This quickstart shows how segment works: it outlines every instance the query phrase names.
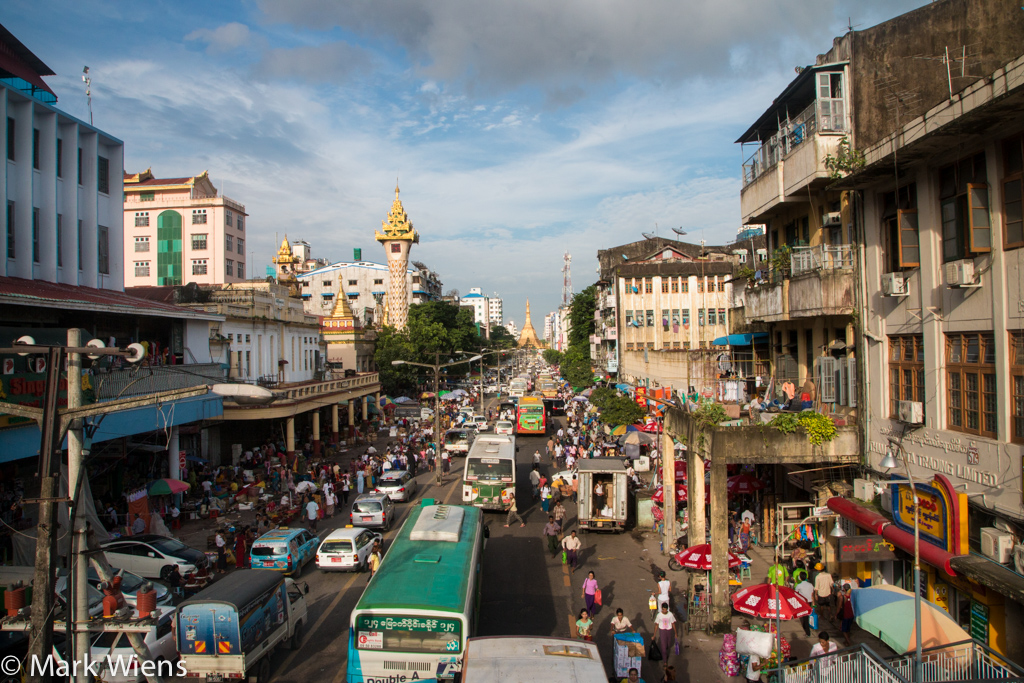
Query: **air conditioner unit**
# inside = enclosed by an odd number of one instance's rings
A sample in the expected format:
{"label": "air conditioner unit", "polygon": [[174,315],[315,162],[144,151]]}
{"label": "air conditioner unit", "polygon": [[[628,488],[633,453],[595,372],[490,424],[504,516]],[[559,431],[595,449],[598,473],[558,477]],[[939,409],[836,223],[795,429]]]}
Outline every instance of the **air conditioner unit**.
{"label": "air conditioner unit", "polygon": [[915,401],[906,401],[902,400],[898,402],[897,411],[899,421],[908,424],[914,424],[918,425],[923,424],[923,403]]}
{"label": "air conditioner unit", "polygon": [[841,212],[825,212],[822,217],[822,226],[825,227],[841,225],[842,217]]}
{"label": "air conditioner unit", "polygon": [[964,259],[945,264],[945,275],[947,287],[964,287],[979,286],[979,282],[974,267],[974,262],[970,259]]}
{"label": "air conditioner unit", "polygon": [[881,494],[881,506],[883,511],[893,515],[892,495],[892,491],[890,487],[886,487]]}
{"label": "air conditioner unit", "polygon": [[874,482],[868,479],[856,478],[853,482],[853,493],[854,497],[865,502],[872,502],[875,496],[875,489]]}
{"label": "air conditioner unit", "polygon": [[984,527],[980,529],[982,554],[1002,564],[1007,564],[1010,560],[1012,556],[1014,544],[1014,539],[1013,535],[1002,531],[994,527]]}
{"label": "air conditioner unit", "polygon": [[1014,546],[1013,551],[1013,559],[1015,571],[1019,574],[1024,574],[1024,544]]}
{"label": "air conditioner unit", "polygon": [[884,296],[906,296],[909,294],[906,280],[903,273],[894,272],[892,273],[887,273],[882,276],[882,292]]}

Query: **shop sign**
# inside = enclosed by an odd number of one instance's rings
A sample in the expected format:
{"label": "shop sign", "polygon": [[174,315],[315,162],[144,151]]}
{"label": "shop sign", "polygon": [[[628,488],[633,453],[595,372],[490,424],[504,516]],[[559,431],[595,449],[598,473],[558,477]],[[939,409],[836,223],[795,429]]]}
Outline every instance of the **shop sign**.
{"label": "shop sign", "polygon": [[[4,374],[0,375],[0,401],[31,407],[42,407],[45,390],[46,376],[45,359],[29,359],[43,362],[37,372],[18,373],[14,372],[6,373],[6,364]],[[94,402],[92,375],[87,372],[82,372],[82,402],[85,406]],[[10,415],[0,415],[0,428],[32,423],[33,419]],[[58,408],[67,408],[67,378],[62,376],[59,381]],[[13,359],[4,359],[5,363]]]}
{"label": "shop sign", "polygon": [[934,589],[934,603],[949,613],[949,588],[947,584],[940,582],[936,582]]}
{"label": "shop sign", "polygon": [[635,399],[636,403],[642,407],[647,407],[647,388],[642,386],[636,388],[635,393]]}
{"label": "shop sign", "polygon": [[[919,525],[921,538],[946,550],[949,546],[947,541],[949,521],[946,501],[939,491],[929,485],[919,484],[916,486],[919,502]],[[915,507],[912,489],[907,482],[892,485],[895,490],[894,501],[898,501],[893,510],[894,520],[899,528],[912,533],[914,529]]]}
{"label": "shop sign", "polygon": [[839,562],[869,562],[895,560],[895,547],[880,535],[867,535],[865,536],[847,536],[839,539]]}
{"label": "shop sign", "polygon": [[977,601],[972,600],[971,605],[970,634],[972,638],[983,643],[988,643],[989,607]]}

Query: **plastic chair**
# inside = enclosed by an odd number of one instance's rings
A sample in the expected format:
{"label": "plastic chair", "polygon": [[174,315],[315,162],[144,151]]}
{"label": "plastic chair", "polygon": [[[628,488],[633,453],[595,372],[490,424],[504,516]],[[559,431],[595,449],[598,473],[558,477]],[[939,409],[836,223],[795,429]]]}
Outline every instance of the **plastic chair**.
{"label": "plastic chair", "polygon": [[740,579],[748,579],[752,577],[751,565],[748,563],[742,563],[740,566]]}

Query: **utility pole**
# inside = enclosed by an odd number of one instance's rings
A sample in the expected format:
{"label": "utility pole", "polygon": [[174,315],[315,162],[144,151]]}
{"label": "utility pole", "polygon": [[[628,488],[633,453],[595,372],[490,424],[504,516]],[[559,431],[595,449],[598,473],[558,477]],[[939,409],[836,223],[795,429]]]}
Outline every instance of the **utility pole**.
{"label": "utility pole", "polygon": [[[74,531],[73,538],[72,563],[69,567],[68,578],[70,588],[68,604],[70,615],[69,621],[73,621],[72,642],[74,646],[73,652],[77,661],[84,661],[90,650],[90,635],[87,631],[89,616],[88,591],[86,587],[88,580],[88,564],[84,557],[87,550],[86,523],[80,512],[79,494],[85,475],[84,450],[84,432],[81,419],[69,424],[68,435],[68,490],[70,522]],[[81,384],[81,354],[69,352],[67,378],[67,407],[72,410],[82,406]],[[73,348],[82,346],[80,328],[72,328],[68,330],[67,345]],[[88,673],[83,666],[75,675],[75,680],[81,683],[88,683]]]}

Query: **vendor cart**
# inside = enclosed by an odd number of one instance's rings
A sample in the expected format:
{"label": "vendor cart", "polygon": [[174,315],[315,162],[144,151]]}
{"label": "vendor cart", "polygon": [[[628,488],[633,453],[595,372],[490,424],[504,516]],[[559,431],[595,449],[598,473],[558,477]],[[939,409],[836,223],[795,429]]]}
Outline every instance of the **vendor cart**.
{"label": "vendor cart", "polygon": [[686,596],[687,619],[684,625],[684,633],[690,633],[694,631],[703,631],[708,632],[710,625],[710,606],[711,598],[709,590],[708,574],[703,572],[690,572]]}
{"label": "vendor cart", "polygon": [[618,633],[613,636],[614,646],[614,657],[615,679],[628,678],[630,668],[634,668],[640,671],[645,653],[644,637],[637,633]]}

